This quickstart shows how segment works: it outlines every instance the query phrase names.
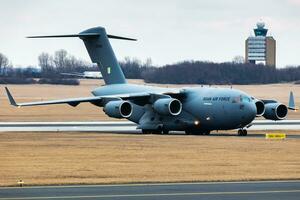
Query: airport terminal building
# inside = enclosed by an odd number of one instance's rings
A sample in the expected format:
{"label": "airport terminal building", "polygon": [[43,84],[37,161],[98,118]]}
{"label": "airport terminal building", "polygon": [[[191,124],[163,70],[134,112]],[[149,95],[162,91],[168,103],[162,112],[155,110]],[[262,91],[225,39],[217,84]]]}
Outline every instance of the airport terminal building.
{"label": "airport terminal building", "polygon": [[248,63],[254,63],[252,64],[262,63],[269,66],[276,66],[276,40],[271,36],[267,36],[268,29],[265,28],[265,24],[261,22],[257,23],[257,28],[254,29],[255,36],[250,36],[246,39],[245,44],[245,62]]}

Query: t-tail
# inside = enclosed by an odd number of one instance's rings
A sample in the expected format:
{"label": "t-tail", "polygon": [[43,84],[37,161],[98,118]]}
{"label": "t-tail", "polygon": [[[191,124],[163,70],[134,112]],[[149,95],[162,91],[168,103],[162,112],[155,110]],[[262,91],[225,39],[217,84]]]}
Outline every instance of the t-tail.
{"label": "t-tail", "polygon": [[101,27],[97,27],[88,29],[78,34],[66,35],[39,36],[32,36],[27,38],[38,38],[73,37],[78,37],[83,40],[87,50],[92,62],[97,64],[102,74],[104,80],[106,85],[113,84],[122,84],[127,83],[125,77],[119,64],[114,53],[109,41],[109,38],[115,39],[128,40],[136,41],[136,39],[129,38],[111,35],[106,33],[105,28]]}

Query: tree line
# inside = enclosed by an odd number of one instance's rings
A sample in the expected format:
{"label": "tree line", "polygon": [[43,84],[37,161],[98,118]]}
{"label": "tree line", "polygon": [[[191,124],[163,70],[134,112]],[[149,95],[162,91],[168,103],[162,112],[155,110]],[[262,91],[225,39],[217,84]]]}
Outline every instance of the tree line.
{"label": "tree line", "polygon": [[[196,61],[184,61],[173,64],[158,67],[153,65],[151,59],[147,59],[145,63],[137,59],[127,57],[119,62],[124,72],[126,78],[135,79],[143,79],[149,83],[176,84],[263,84],[285,82],[295,82],[299,83],[300,79],[300,66],[293,66],[282,68],[277,68],[263,65],[245,64],[240,59],[236,59],[232,62],[219,63]],[[52,55],[48,53],[41,53],[38,57],[38,63],[39,71],[36,67],[14,68],[6,56],[0,53],[0,83],[30,83],[65,84],[79,84],[78,80],[63,77],[60,73],[66,73],[90,71],[99,71],[98,67],[89,62],[78,59],[70,54],[65,50],[62,49],[57,51]]]}
{"label": "tree line", "polygon": [[300,66],[293,66],[282,68],[277,68],[269,66],[261,65],[227,62],[229,63],[218,63],[195,61],[186,61],[170,65],[166,65],[162,67],[148,70],[148,73],[144,73],[143,77],[146,82],[158,83],[181,84],[264,84],[286,82],[291,82],[300,80]]}
{"label": "tree line", "polygon": [[196,61],[185,61],[159,67],[152,66],[151,60],[143,64],[139,60],[127,58],[121,65],[127,78],[137,78],[144,79],[145,82],[149,83],[172,84],[205,84],[209,85],[218,84],[265,84],[287,82],[294,82],[299,83],[300,79],[300,66],[291,66],[283,68],[277,68],[270,66],[250,64],[251,63],[242,63],[240,60],[232,62],[219,63]]}

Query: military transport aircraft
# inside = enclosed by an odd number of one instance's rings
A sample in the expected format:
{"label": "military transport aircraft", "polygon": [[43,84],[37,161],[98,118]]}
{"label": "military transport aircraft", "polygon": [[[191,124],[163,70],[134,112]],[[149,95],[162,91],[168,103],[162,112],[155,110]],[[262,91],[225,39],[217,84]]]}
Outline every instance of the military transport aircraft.
{"label": "military transport aircraft", "polygon": [[93,96],[79,98],[23,103],[16,103],[8,89],[6,91],[11,105],[20,107],[25,106],[31,106],[57,104],[68,104],[74,107],[81,103],[88,102],[103,108],[104,112],[110,117],[119,118],[125,118],[137,124],[137,128],[142,130],[143,133],[163,133],[167,134],[170,131],[184,131],[188,134],[208,134],[213,130],[223,130],[238,129],[238,135],[244,136],[247,135],[247,127],[251,126],[251,122],[257,117],[263,116],[264,118],[272,120],[283,120],[287,115],[288,109],[295,110],[294,98],[291,92],[288,106],[274,100],[268,100],[258,99],[239,90],[227,88],[202,87],[173,89],[149,86],[131,84],[127,83],[110,44],[109,39],[134,40],[134,39],[107,34],[103,27],[96,27],[84,31],[78,34],[66,35],[40,36],[33,36],[28,38],[74,37],[77,37],[83,40],[92,62],[97,64],[101,72],[106,85],[99,87],[90,92]]}
{"label": "military transport aircraft", "polygon": [[79,73],[75,72],[71,73],[61,73],[61,75],[68,76],[72,76],[84,78],[89,79],[102,79],[102,75],[101,72],[97,71],[84,71],[83,73]]}

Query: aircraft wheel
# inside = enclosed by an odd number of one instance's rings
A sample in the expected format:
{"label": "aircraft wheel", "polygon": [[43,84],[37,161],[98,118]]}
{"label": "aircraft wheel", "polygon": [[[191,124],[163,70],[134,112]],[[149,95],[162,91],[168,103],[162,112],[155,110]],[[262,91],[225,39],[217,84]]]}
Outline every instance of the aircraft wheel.
{"label": "aircraft wheel", "polygon": [[165,134],[169,134],[169,130],[165,129],[163,129],[162,133]]}
{"label": "aircraft wheel", "polygon": [[239,129],[238,132],[238,136],[247,136],[247,130],[245,129]]}
{"label": "aircraft wheel", "polygon": [[243,131],[244,130],[240,129],[238,131],[238,136],[242,136],[243,135]]}

